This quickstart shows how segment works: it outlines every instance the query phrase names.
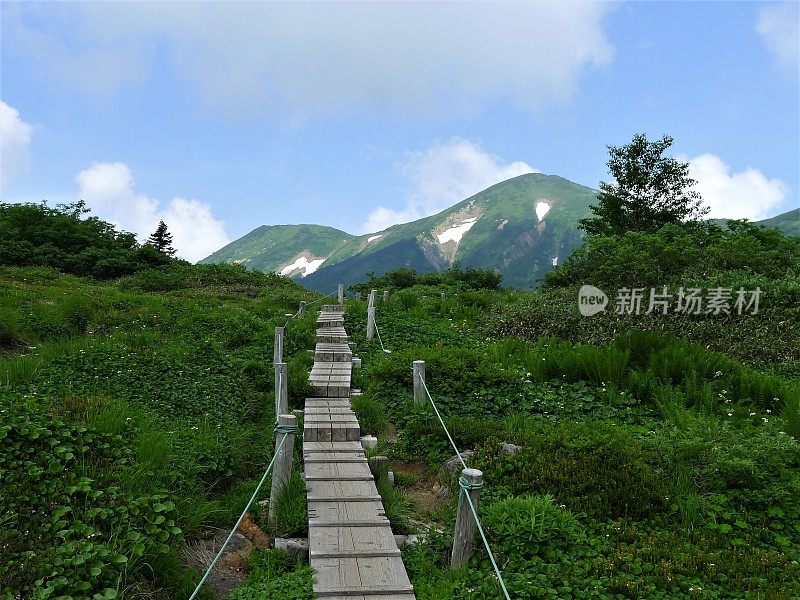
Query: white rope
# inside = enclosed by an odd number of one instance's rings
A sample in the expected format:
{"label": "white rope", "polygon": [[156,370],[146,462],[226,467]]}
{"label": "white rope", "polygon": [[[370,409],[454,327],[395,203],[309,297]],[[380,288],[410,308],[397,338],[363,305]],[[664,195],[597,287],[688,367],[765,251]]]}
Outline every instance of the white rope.
{"label": "white rope", "polygon": [[237,531],[249,509],[266,479],[274,464],[276,458],[280,452],[286,439],[288,434],[284,433],[282,438],[265,472],[241,515],[217,554],[188,600],[193,600],[196,596],[219,560],[228,544]]}
{"label": "white rope", "polygon": [[386,349],[383,344],[380,333],[377,323],[377,319],[373,319],[373,323],[377,334],[378,336],[379,342],[383,352],[386,354],[391,353],[391,351]]}
{"label": "white rope", "polygon": [[[468,492],[464,491],[467,500],[484,544],[506,600],[511,600],[505,585],[501,572],[494,557],[474,506]],[[447,428],[431,395],[424,380],[420,378],[420,381],[442,426],[464,469],[468,468],[449,431]]]}

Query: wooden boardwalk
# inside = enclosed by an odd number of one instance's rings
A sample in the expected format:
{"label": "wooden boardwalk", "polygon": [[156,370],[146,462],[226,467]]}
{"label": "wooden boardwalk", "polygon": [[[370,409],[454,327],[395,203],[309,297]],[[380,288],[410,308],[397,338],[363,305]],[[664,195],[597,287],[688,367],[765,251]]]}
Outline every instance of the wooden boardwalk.
{"label": "wooden boardwalk", "polygon": [[318,319],[317,340],[314,365],[310,375],[314,396],[305,401],[303,450],[309,521],[309,562],[315,571],[314,588],[317,597],[335,600],[411,600],[415,597],[360,441],[360,427],[350,405],[352,356],[343,322],[343,307],[339,305],[324,305]]}

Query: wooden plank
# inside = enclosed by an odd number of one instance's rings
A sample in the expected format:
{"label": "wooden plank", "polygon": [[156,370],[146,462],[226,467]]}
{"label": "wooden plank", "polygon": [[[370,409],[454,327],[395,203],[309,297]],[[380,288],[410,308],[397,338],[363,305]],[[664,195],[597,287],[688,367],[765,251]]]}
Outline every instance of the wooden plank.
{"label": "wooden plank", "polygon": [[372,481],[373,479],[368,463],[362,462],[306,462],[305,473],[306,481],[327,481],[331,480],[352,481],[362,480],[365,481]]}
{"label": "wooden plank", "polygon": [[348,527],[344,526],[321,528],[311,527],[309,531],[309,552],[311,557],[318,558],[338,558],[348,556],[399,556],[400,552],[395,541],[391,528],[387,525],[378,525],[371,527]]}
{"label": "wooden plank", "polygon": [[339,442],[335,443],[327,442],[314,442],[304,441],[303,448],[304,453],[317,452],[359,452],[363,454],[363,449],[360,443],[351,441],[347,442]]}
{"label": "wooden plank", "polygon": [[400,557],[357,557],[324,558],[314,559],[315,579],[315,591],[318,597],[364,593],[383,595],[390,593],[409,593],[413,590]]}

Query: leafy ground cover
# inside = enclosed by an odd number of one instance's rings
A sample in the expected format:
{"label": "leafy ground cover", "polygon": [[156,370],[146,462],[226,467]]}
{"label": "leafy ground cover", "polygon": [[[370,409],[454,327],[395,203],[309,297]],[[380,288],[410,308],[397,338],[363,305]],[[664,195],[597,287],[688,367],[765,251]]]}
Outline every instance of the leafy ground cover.
{"label": "leafy ground cover", "polygon": [[792,598],[800,595],[800,442],[798,360],[786,322],[796,321],[796,308],[788,302],[742,321],[698,319],[684,323],[609,316],[597,322],[578,316],[575,288],[556,288],[530,294],[420,285],[397,290],[387,303],[378,302],[377,319],[383,345],[364,339],[366,312],[363,303],[350,303],[346,315],[349,332],[366,367],[357,376],[365,394],[353,404],[365,431],[379,435],[379,452],[388,454],[398,473],[422,459],[427,476],[449,490],[444,507],[427,507],[412,478],[400,477],[393,495],[406,494],[413,509],[403,520],[429,536],[403,553],[419,599],[502,597],[486,553],[480,549],[465,569],[452,570],[448,567],[457,493],[456,476],[441,466],[454,453],[431,407],[415,407],[411,396],[413,360],[426,360],[427,384],[458,447],[474,451],[466,461],[484,472],[480,514],[512,598]]}
{"label": "leafy ground cover", "polygon": [[[285,279],[224,266],[191,266],[177,263],[104,284],[42,268],[7,268],[0,271],[0,311],[3,323],[0,356],[0,506],[0,598],[183,598],[193,590],[199,575],[181,564],[178,551],[183,540],[204,535],[208,527],[232,527],[272,454],[273,398],[272,346],[274,325],[284,325],[286,313],[295,313],[299,300],[314,296]],[[314,345],[314,318],[311,314],[288,325],[285,345],[293,398],[304,397],[309,363],[307,349]],[[273,532],[292,533],[305,527],[305,509],[287,496]]]}

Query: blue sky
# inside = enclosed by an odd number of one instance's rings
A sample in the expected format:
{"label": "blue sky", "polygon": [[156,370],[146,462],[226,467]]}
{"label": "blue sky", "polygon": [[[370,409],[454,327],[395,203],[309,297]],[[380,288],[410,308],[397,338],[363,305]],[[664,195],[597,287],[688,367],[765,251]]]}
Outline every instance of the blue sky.
{"label": "blue sky", "polygon": [[180,254],[194,261],[261,224],[321,223],[359,234],[431,214],[508,177],[532,171],[556,174],[593,188],[606,178],[607,144],[622,145],[639,131],[654,139],[664,133],[675,137],[674,154],[688,161],[712,216],[760,219],[798,206],[800,195],[800,124],[798,3],[715,2],[547,3],[371,3],[12,3],[1,4],[0,119],[2,201],[66,202],[84,198],[95,213],[145,237],[163,217],[173,231]]}

